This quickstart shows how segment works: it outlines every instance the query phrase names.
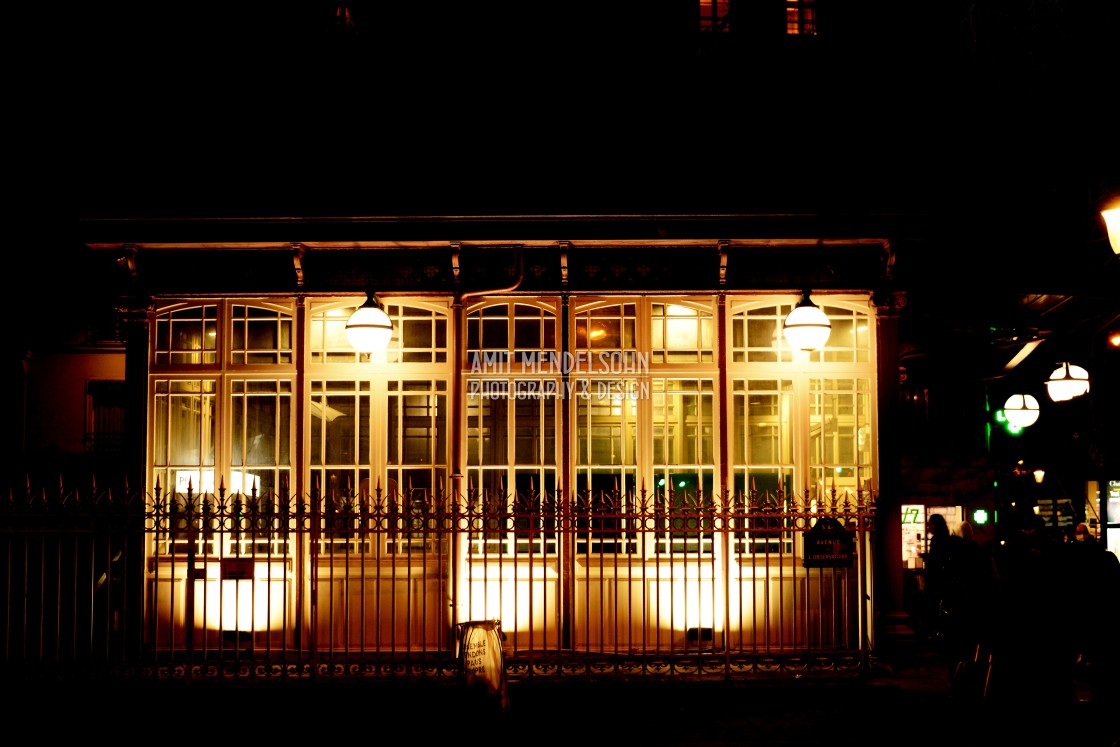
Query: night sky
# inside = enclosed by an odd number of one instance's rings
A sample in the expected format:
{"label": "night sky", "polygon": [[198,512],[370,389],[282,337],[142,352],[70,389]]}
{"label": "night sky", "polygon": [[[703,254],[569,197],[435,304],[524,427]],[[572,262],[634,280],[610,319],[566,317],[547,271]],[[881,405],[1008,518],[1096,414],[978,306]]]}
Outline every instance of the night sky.
{"label": "night sky", "polygon": [[[909,4],[848,3],[844,32],[819,41],[811,54],[788,57],[767,46],[700,54],[671,30],[673,2],[647,3],[648,17],[639,17],[620,3],[492,3],[386,10],[386,4],[351,2],[352,32],[334,26],[336,3],[312,2],[291,10],[271,3],[112,4],[81,9],[74,117],[80,214],[381,214],[909,211],[953,206],[975,211],[1032,201],[1025,214],[1047,209],[1084,211],[1088,193],[1103,190],[1117,171],[1104,165],[1097,146],[1116,120],[1105,110],[1108,30],[1117,28],[1115,4],[1100,1],[1044,4],[970,3]],[[832,6],[820,0],[821,24]]]}

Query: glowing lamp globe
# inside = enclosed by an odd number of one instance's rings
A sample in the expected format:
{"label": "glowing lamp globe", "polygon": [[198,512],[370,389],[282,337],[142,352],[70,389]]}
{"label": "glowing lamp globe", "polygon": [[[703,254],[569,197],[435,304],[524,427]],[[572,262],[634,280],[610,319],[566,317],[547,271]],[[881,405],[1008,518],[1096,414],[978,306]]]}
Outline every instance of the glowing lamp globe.
{"label": "glowing lamp globe", "polygon": [[1030,394],[1014,394],[1006,401],[1003,409],[1006,420],[1012,425],[1022,428],[1032,425],[1039,419],[1039,402]]}
{"label": "glowing lamp globe", "polygon": [[817,350],[825,345],[829,339],[831,328],[830,322],[826,314],[810,300],[809,291],[805,291],[802,300],[786,317],[783,323],[783,334],[788,343],[795,349],[809,351]]}
{"label": "glowing lamp globe", "polygon": [[1101,214],[1105,222],[1108,238],[1113,251],[1117,254],[1120,254],[1120,204],[1101,211]]}
{"label": "glowing lamp globe", "polygon": [[1046,383],[1049,396],[1055,402],[1066,401],[1086,394],[1090,388],[1088,372],[1084,368],[1065,362],[1054,371]]}
{"label": "glowing lamp globe", "polygon": [[351,346],[361,353],[372,353],[386,349],[392,335],[393,329],[391,320],[385,312],[376,297],[370,295],[364,304],[354,311],[346,323],[346,333]]}

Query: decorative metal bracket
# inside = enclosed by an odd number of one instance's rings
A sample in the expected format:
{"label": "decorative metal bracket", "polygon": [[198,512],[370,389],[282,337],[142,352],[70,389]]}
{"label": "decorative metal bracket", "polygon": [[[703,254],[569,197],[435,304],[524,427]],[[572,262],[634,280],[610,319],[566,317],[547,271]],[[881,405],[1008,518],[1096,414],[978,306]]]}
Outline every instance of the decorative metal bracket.
{"label": "decorative metal bracket", "polygon": [[123,253],[117,260],[117,264],[126,269],[132,281],[136,281],[137,273],[136,264],[135,260],[137,252],[137,248],[135,244],[127,243],[122,245],[121,249]]}
{"label": "decorative metal bracket", "polygon": [[305,247],[300,243],[293,242],[289,245],[292,251],[293,266],[295,271],[297,287],[303,288],[304,283],[304,274],[302,262],[305,252]]}
{"label": "decorative metal bracket", "polygon": [[719,240],[717,243],[719,254],[719,284],[722,286],[726,284],[727,264],[728,260],[727,251],[730,242],[727,240]]}
{"label": "decorative metal bracket", "polygon": [[460,279],[460,256],[461,242],[451,242],[452,256],[452,266],[453,282],[457,285]]}
{"label": "decorative metal bracket", "polygon": [[880,289],[873,291],[871,302],[876,309],[878,316],[883,317],[892,317],[897,318],[901,311],[907,304],[907,295],[905,291],[885,289]]}
{"label": "decorative metal bracket", "polygon": [[558,244],[560,248],[560,261],[561,283],[565,288],[568,283],[568,251],[570,248],[570,242],[566,241],[560,241]]}

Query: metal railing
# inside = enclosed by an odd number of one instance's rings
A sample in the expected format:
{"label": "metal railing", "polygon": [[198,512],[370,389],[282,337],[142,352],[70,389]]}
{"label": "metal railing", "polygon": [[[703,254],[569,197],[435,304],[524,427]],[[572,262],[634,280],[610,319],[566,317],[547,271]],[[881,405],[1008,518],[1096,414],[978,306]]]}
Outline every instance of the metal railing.
{"label": "metal railing", "polygon": [[448,676],[456,674],[459,632],[473,621],[500,621],[507,674],[512,678],[643,674],[725,677],[863,669],[874,642],[871,625],[875,497],[866,491],[804,496],[760,493],[713,495],[658,493],[494,496],[417,491],[352,495],[148,494],[30,489],[12,491],[0,510],[0,551],[4,558],[3,664],[8,673],[90,671],[183,677]]}

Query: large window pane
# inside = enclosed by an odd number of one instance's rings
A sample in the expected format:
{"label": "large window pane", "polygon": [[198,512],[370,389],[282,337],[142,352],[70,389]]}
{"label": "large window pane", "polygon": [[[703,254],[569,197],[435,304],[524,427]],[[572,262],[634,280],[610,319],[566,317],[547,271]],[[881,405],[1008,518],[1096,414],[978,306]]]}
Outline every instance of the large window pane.
{"label": "large window pane", "polygon": [[292,359],[292,328],[293,322],[290,313],[270,309],[234,304],[231,310],[232,320],[231,359],[234,364],[275,364],[290,363]]}
{"label": "large window pane", "polygon": [[[714,471],[714,384],[709,379],[653,379],[652,384],[653,420],[652,424],[655,479],[659,488],[690,491],[711,490]],[[676,477],[670,479],[670,472]]]}
{"label": "large window pane", "polygon": [[156,471],[162,490],[173,491],[185,491],[189,485],[194,492],[213,489],[213,470],[215,463],[215,451],[217,384],[212,380],[157,380],[154,384],[154,465],[165,468]]}
{"label": "large window pane", "polygon": [[158,314],[156,320],[155,347],[155,363],[163,365],[186,365],[213,364],[217,362],[217,305],[208,304],[188,307]]}
{"label": "large window pane", "polygon": [[446,310],[388,302],[385,306],[385,310],[393,324],[394,332],[386,351],[386,363],[442,363],[449,360],[449,355],[447,335],[448,315]]}
{"label": "large window pane", "polygon": [[311,441],[308,455],[312,466],[313,486],[317,484],[320,490],[349,491],[369,491],[370,440],[371,394],[369,381],[329,381],[315,380],[310,383]]}
{"label": "large window pane", "polygon": [[872,453],[870,434],[870,379],[829,378],[810,380],[810,450],[815,484],[822,491],[857,491],[869,476]]}
{"label": "large window pane", "polygon": [[714,320],[710,309],[702,311],[685,305],[654,303],[651,307],[651,349],[653,362],[690,363],[710,361],[714,360]]}
{"label": "large window pane", "polygon": [[232,380],[231,385],[231,464],[234,468],[230,488],[247,492],[252,490],[269,491],[280,487],[281,476],[287,477],[291,465],[287,460],[292,436],[291,409],[291,382],[287,380]]}

